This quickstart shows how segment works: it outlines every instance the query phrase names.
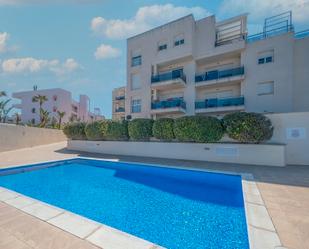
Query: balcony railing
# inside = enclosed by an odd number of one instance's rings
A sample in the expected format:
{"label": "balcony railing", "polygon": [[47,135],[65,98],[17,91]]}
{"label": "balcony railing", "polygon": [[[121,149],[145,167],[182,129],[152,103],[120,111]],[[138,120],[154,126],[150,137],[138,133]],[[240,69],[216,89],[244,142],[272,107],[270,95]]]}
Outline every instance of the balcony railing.
{"label": "balcony railing", "polygon": [[207,99],[203,101],[199,101],[195,102],[195,109],[201,109],[218,107],[237,106],[244,105],[244,97],[242,96],[238,97],[224,98],[219,98]]}
{"label": "balcony railing", "polygon": [[182,99],[171,99],[173,100],[156,101],[152,102],[151,105],[151,109],[155,110],[158,109],[163,109],[179,107],[185,109],[186,109],[186,104],[184,100]]}
{"label": "balcony railing", "polygon": [[185,83],[186,82],[186,78],[183,72],[183,69],[177,69],[179,70],[174,70],[170,72],[160,74],[152,76],[151,79],[151,83],[153,84],[162,82],[172,80],[178,79],[182,79]]}
{"label": "balcony railing", "polygon": [[125,98],[125,96],[117,96],[116,95],[115,100],[124,100]]}
{"label": "balcony railing", "polygon": [[230,69],[224,70],[219,70],[209,71],[195,76],[195,82],[199,82],[212,80],[216,80],[222,78],[231,77],[233,76],[244,75],[244,67],[239,67],[237,68]]}
{"label": "balcony railing", "polygon": [[294,37],[297,39],[301,39],[307,37],[309,37],[309,29],[307,30],[306,30],[295,33]]}
{"label": "balcony railing", "polygon": [[115,109],[115,111],[116,113],[121,112],[125,112],[125,108],[123,107],[119,107]]}

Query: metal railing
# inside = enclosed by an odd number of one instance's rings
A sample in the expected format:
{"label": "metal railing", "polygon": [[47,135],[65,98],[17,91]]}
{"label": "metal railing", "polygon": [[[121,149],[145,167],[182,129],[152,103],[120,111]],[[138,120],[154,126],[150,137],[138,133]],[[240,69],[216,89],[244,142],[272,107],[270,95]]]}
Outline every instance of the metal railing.
{"label": "metal railing", "polygon": [[151,82],[152,84],[157,83],[163,82],[165,81],[177,79],[181,79],[185,82],[186,82],[186,78],[183,72],[183,69],[179,69],[168,72],[152,76],[151,78]]}
{"label": "metal railing", "polygon": [[261,33],[256,34],[247,36],[247,43],[255,42],[256,41],[263,40],[267,38],[276,36],[282,34],[290,32],[292,32],[294,29],[293,25],[285,25],[285,26],[277,28],[270,30],[265,31]]}
{"label": "metal railing", "polygon": [[123,107],[119,107],[115,109],[115,111],[116,113],[121,112],[125,112],[125,108]]}
{"label": "metal railing", "polygon": [[206,99],[202,101],[196,101],[195,104],[195,109],[200,109],[217,107],[236,106],[244,105],[244,97],[242,96],[238,97],[224,98],[218,98]]}
{"label": "metal railing", "polygon": [[124,100],[125,98],[125,96],[117,96],[116,95],[115,100]]}
{"label": "metal railing", "polygon": [[244,75],[244,67],[239,67],[237,68],[230,69],[224,70],[215,70],[206,72],[202,74],[199,74],[195,76],[195,82],[199,82],[211,80],[216,80],[222,78],[231,77],[233,76]]}
{"label": "metal railing", "polygon": [[184,109],[186,109],[186,104],[184,100],[180,98],[176,98],[178,99],[167,100],[159,101],[153,101],[151,104],[151,109],[155,110],[156,109],[165,109],[169,108],[180,107]]}
{"label": "metal railing", "polygon": [[301,39],[309,36],[309,29],[305,30],[295,33],[294,36],[296,39]]}

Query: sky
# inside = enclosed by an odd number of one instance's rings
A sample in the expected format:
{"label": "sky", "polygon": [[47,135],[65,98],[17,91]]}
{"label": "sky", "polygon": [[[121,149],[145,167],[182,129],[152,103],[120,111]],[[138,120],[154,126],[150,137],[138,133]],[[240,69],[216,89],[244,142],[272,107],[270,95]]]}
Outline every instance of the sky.
{"label": "sky", "polygon": [[33,0],[0,0],[0,91],[5,90],[10,96],[12,92],[32,90],[33,85],[37,85],[38,89],[63,88],[72,92],[75,99],[81,94],[87,94],[91,100],[91,108],[100,107],[103,115],[110,119],[112,110],[112,88],[126,85],[126,38],[191,13],[198,19],[215,14],[217,19],[220,20],[244,13],[249,13],[248,20],[248,29],[251,34],[261,32],[264,18],[273,15],[289,10],[293,10],[293,18],[296,31],[309,29],[309,0],[206,0],[172,0],[166,1],[158,0]]}

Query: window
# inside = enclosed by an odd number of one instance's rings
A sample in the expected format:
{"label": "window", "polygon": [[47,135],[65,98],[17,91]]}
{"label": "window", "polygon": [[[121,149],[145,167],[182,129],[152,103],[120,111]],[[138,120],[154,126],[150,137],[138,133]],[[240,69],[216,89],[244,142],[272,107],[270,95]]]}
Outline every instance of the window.
{"label": "window", "polygon": [[268,51],[259,52],[258,55],[258,64],[264,64],[273,62],[274,52],[274,50],[266,50]]}
{"label": "window", "polygon": [[167,48],[167,44],[162,44],[158,46],[158,51],[166,50]]}
{"label": "window", "polygon": [[143,56],[140,55],[132,57],[131,61],[131,65],[132,67],[137,66],[142,64],[142,57]]}
{"label": "window", "polygon": [[140,75],[138,74],[132,74],[131,77],[131,90],[136,90],[141,88],[141,84]]}
{"label": "window", "polygon": [[137,113],[141,112],[141,100],[139,99],[133,99],[131,103],[131,112],[133,113]]}
{"label": "window", "polygon": [[174,40],[174,44],[175,48],[177,46],[179,46],[184,44],[184,36],[183,35],[179,35],[175,37]]}
{"label": "window", "polygon": [[257,89],[257,93],[259,96],[264,95],[273,95],[274,93],[274,82],[272,81],[268,82],[265,82],[259,83]]}
{"label": "window", "polygon": [[34,126],[35,123],[35,119],[32,119],[31,122]]}
{"label": "window", "polygon": [[265,59],[266,64],[267,63],[269,63],[273,61],[273,57],[271,56],[267,57]]}
{"label": "window", "polygon": [[32,108],[32,113],[36,113],[36,109],[34,108]]}
{"label": "window", "polygon": [[264,64],[265,62],[265,58],[259,58],[258,60],[258,64]]}

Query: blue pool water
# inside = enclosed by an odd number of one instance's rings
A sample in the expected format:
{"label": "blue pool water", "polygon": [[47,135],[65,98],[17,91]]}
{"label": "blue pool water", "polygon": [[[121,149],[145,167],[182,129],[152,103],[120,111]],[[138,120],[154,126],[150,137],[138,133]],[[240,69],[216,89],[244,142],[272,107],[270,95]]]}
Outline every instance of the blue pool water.
{"label": "blue pool water", "polygon": [[245,249],[249,248],[248,242],[240,176],[236,176],[195,171],[146,166],[129,163],[108,162],[82,159],[75,159],[51,164],[46,168],[19,173],[9,174],[5,171],[0,171],[0,185],[23,194],[65,209],[145,239],[170,249],[208,249],[212,248],[219,249]]}

